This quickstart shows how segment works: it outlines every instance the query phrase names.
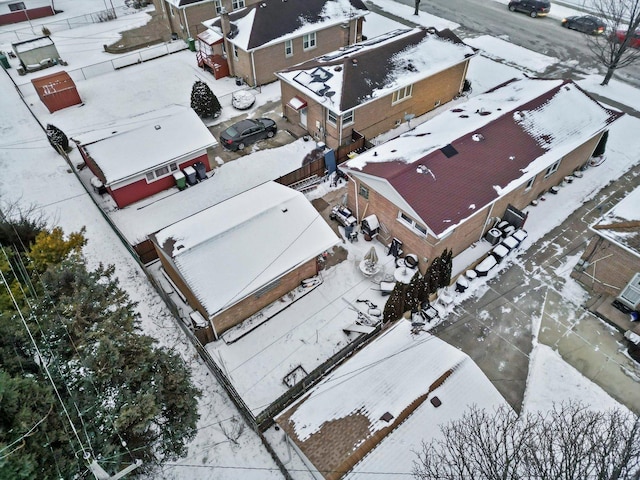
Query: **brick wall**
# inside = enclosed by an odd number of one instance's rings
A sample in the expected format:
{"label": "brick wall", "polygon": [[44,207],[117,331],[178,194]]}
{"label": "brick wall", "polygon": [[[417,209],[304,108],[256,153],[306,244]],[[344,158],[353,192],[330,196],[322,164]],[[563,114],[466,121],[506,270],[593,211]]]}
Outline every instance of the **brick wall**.
{"label": "brick wall", "polygon": [[296,269],[281,277],[278,286],[258,298],[254,295],[250,296],[228,309],[212,318],[216,330],[219,335],[230,328],[238,324],[263,308],[298,287],[303,280],[316,275],[317,271],[316,259],[313,258]]}

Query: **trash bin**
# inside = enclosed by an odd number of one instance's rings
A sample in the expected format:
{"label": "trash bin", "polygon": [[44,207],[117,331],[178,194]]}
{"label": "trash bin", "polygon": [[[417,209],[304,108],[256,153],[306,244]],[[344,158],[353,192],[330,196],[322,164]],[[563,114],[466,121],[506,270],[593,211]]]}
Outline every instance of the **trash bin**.
{"label": "trash bin", "polygon": [[179,190],[183,190],[187,187],[186,182],[186,178],[184,174],[182,172],[178,171],[173,174],[176,184]]}
{"label": "trash bin", "polygon": [[190,51],[195,52],[195,39],[191,37],[190,37],[188,38],[187,39],[188,47]]}
{"label": "trash bin", "polygon": [[206,168],[203,162],[195,162],[193,166],[196,172],[196,176],[198,180],[206,180],[207,178],[206,172]]}
{"label": "trash bin", "polygon": [[189,166],[183,170],[183,172],[186,177],[186,182],[190,185],[195,185],[197,182],[196,174],[196,170],[193,167]]}
{"label": "trash bin", "polygon": [[6,70],[10,68],[12,68],[11,67],[5,54],[0,53],[0,65]]}

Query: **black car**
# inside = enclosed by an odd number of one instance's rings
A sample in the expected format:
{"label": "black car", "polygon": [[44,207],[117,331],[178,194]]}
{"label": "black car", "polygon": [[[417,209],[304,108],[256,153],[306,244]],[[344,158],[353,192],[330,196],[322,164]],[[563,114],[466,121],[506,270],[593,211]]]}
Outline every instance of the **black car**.
{"label": "black car", "polygon": [[225,130],[220,134],[220,142],[224,148],[235,151],[244,149],[246,145],[250,144],[262,139],[271,138],[277,133],[277,127],[275,122],[268,118],[260,118],[255,120],[251,119],[246,119],[236,123]]}
{"label": "black car", "polygon": [[547,0],[513,0],[509,2],[508,7],[510,11],[515,12],[515,11],[527,13],[530,17],[534,18],[540,16],[545,16],[549,13],[550,9],[550,2]]}
{"label": "black car", "polygon": [[561,23],[563,27],[576,30],[591,35],[598,35],[603,34],[606,28],[605,23],[597,17],[587,15],[585,16],[572,16],[564,18]]}

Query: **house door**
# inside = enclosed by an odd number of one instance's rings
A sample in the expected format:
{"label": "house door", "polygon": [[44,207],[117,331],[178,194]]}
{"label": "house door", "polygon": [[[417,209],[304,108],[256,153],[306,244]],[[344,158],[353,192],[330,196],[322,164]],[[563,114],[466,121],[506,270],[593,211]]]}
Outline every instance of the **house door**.
{"label": "house door", "polygon": [[306,130],[307,128],[307,107],[305,107],[301,109],[300,108],[299,113],[300,119],[299,119],[301,126],[303,126]]}

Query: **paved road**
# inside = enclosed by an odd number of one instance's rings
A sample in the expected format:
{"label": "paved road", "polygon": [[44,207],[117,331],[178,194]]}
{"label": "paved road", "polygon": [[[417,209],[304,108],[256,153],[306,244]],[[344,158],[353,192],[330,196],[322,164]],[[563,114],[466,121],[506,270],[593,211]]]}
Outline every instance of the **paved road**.
{"label": "paved road", "polygon": [[[420,2],[420,10],[462,25],[457,32],[461,37],[475,37],[486,34],[506,39],[511,43],[548,56],[558,58],[560,62],[539,76],[576,78],[589,73],[599,72],[604,75],[605,69],[595,61],[588,47],[589,37],[578,32],[562,28],[559,19],[552,16],[545,18],[531,18],[524,14],[510,12],[504,3],[482,0],[428,0]],[[614,77],[640,88],[640,61],[637,64],[617,71]],[[413,0],[395,0],[401,3],[414,6]],[[554,4],[559,6],[560,2],[552,1],[552,14]]]}

